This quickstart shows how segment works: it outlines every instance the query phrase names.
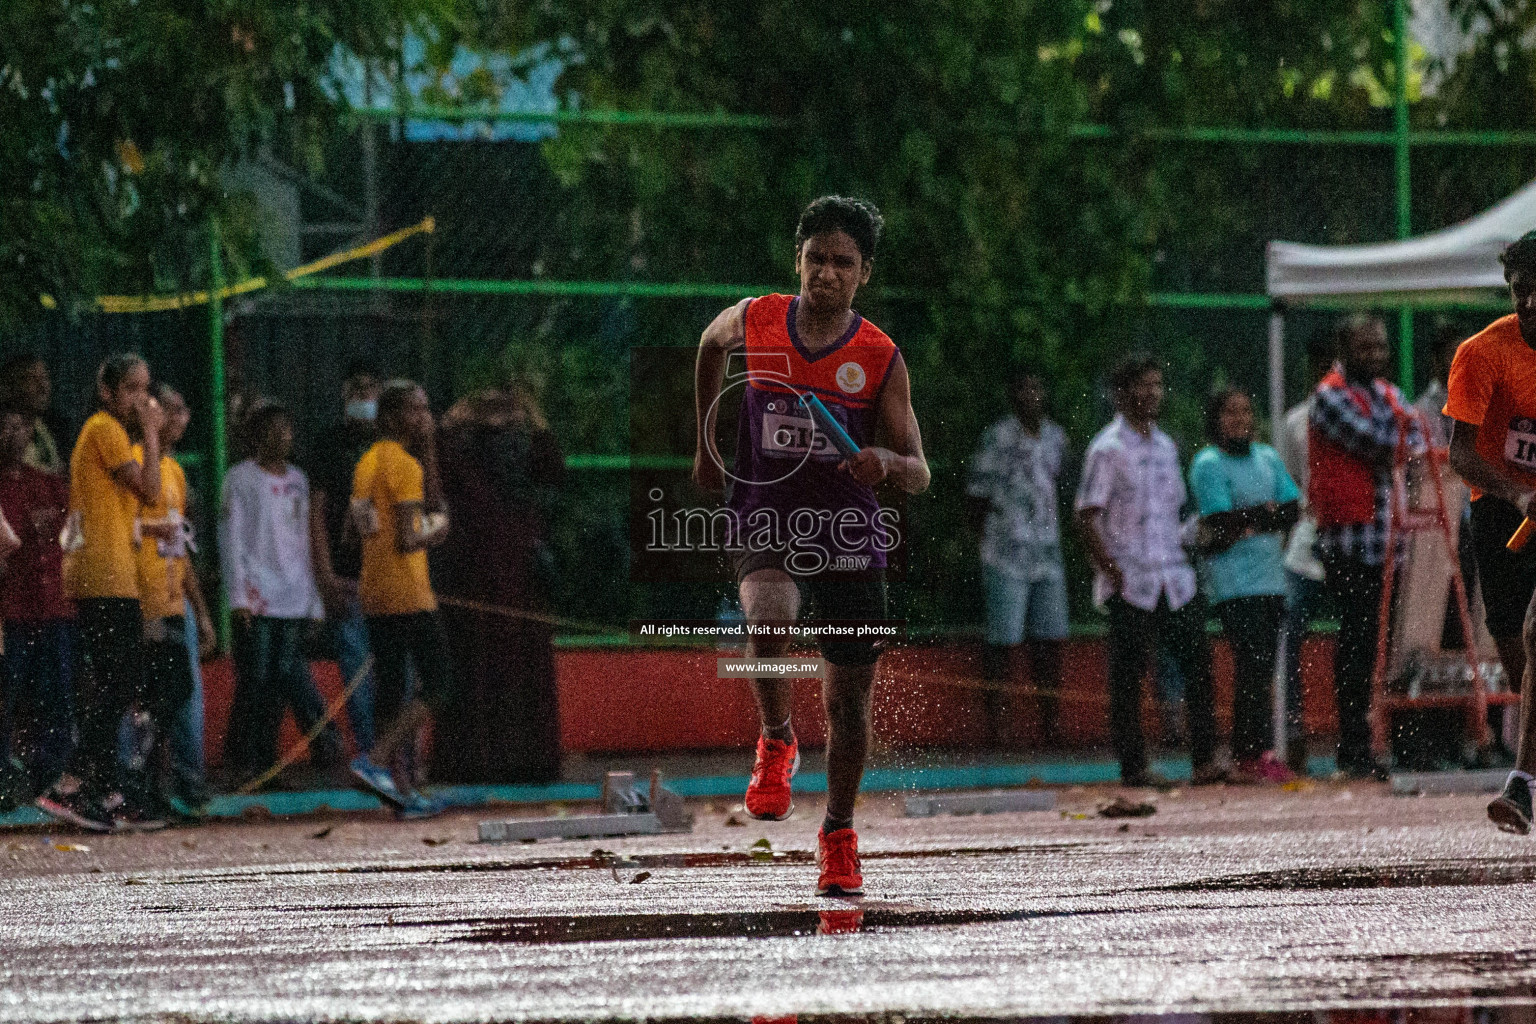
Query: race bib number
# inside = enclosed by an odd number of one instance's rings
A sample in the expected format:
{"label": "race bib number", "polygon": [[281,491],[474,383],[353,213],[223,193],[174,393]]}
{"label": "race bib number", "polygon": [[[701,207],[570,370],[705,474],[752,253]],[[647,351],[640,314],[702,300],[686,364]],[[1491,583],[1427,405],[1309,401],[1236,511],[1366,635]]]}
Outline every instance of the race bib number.
{"label": "race bib number", "polygon": [[59,543],[65,553],[74,553],[85,546],[85,539],[83,531],[83,513],[79,510],[73,510],[70,514],[60,534]]}
{"label": "race bib number", "polygon": [[1504,456],[1507,462],[1525,471],[1536,472],[1536,419],[1524,418],[1516,418],[1511,421],[1505,443]]}
{"label": "race bib number", "polygon": [[763,414],[761,448],[765,456],[783,458],[803,458],[808,451],[814,456],[831,456],[837,453],[826,433],[815,431],[810,417],[799,417],[770,411]]}
{"label": "race bib number", "polygon": [[351,501],[350,509],[354,525],[361,537],[371,537],[379,532],[380,526],[378,513],[372,501],[367,499],[356,498]]}
{"label": "race bib number", "polygon": [[169,537],[159,537],[156,541],[157,554],[162,558],[169,559],[177,559],[186,557],[189,553],[188,538],[186,532],[178,526],[174,534]]}
{"label": "race bib number", "polygon": [[143,526],[151,527],[155,541],[157,554],[162,558],[173,559],[186,557],[191,546],[190,541],[191,524],[184,520],[178,510],[173,509],[166,519],[142,523]]}

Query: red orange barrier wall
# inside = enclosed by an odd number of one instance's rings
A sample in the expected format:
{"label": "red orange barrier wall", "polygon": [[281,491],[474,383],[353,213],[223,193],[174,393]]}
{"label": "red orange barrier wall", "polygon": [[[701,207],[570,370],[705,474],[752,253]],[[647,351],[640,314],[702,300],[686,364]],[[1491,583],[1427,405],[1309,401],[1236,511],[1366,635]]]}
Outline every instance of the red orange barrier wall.
{"label": "red orange barrier wall", "polygon": [[[716,679],[716,651],[691,648],[565,648],[556,653],[561,735],[564,749],[575,752],[639,752],[698,750],[750,746],[757,735],[756,714],[747,682]],[[876,734],[886,746],[966,747],[983,745],[985,734],[978,644],[947,643],[898,647],[882,658],[876,682],[874,708]],[[1065,664],[1059,729],[1062,740],[1072,746],[1100,746],[1108,744],[1105,644],[1100,638],[1069,641]],[[1306,722],[1310,734],[1331,734],[1337,726],[1332,687],[1332,637],[1313,637],[1303,651]],[[231,671],[226,660],[204,665],[207,717],[206,739],[211,764],[219,763],[232,691]],[[817,682],[801,680],[795,684],[795,721],[801,739],[812,745],[824,743],[825,727]],[[1215,666],[1218,720],[1224,733],[1230,727],[1231,661],[1224,643],[1217,641]],[[1036,736],[1034,697],[1024,692],[1013,697],[1015,734],[1026,747]],[[316,680],[329,702],[342,688],[333,662],[315,663]],[[1149,685],[1144,699],[1144,719],[1150,737],[1158,734],[1158,717]],[[1013,676],[1020,684],[1029,681],[1026,663],[1016,663]],[[297,737],[291,722],[285,724],[283,749]]]}

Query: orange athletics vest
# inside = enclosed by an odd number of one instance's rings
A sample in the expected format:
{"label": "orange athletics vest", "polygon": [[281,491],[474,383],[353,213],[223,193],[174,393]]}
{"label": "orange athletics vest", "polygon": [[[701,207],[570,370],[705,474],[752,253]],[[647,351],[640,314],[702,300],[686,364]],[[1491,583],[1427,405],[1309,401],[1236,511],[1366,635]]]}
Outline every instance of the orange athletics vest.
{"label": "orange athletics vest", "polygon": [[[858,314],[842,338],[818,351],[809,353],[801,343],[793,323],[799,297],[774,293],[752,300],[745,313],[747,378],[740,407],[730,507],[742,518],[769,508],[786,525],[798,513],[813,516],[822,523],[821,541],[830,553],[870,552],[879,505],[873,488],[857,483],[849,473],[836,470],[843,458],[824,433],[813,429],[811,417],[798,404],[799,394],[814,393],[861,448],[874,443],[879,398],[899,352],[890,337]],[[884,566],[883,554],[876,553],[871,565]]]}
{"label": "orange athletics vest", "polygon": [[[1375,517],[1375,470],[1371,465],[1329,439],[1314,427],[1308,426],[1308,501],[1319,528],[1372,522]],[[1363,414],[1370,415],[1371,402],[1364,389],[1349,384],[1336,367],[1324,377],[1316,390],[1342,389]],[[1389,387],[1385,395],[1400,423],[1408,416]]]}
{"label": "orange athletics vest", "polygon": [[[812,354],[803,347],[793,324],[798,296],[775,294],[754,299],[746,311],[746,349],[749,386],[772,393],[793,394],[793,388],[814,391],[829,407],[840,406],[849,411],[873,406],[889,373],[897,351],[894,342],[877,327],[856,313],[848,332],[836,342]],[[855,433],[854,439],[862,445],[868,443]]]}

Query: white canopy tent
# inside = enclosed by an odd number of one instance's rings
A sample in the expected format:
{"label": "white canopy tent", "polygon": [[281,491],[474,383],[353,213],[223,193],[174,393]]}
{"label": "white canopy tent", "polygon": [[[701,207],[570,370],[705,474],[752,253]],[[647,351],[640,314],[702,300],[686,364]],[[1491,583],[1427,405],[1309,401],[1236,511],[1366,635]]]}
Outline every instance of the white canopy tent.
{"label": "white canopy tent", "polygon": [[1273,241],[1268,244],[1266,259],[1267,293],[1278,305],[1271,317],[1269,336],[1270,414],[1277,425],[1285,409],[1283,345],[1284,321],[1280,306],[1357,304],[1378,307],[1412,306],[1487,298],[1491,290],[1502,290],[1505,284],[1498,256],[1505,246],[1536,226],[1536,182],[1532,182],[1486,211],[1460,224],[1415,238],[1385,243],[1329,246]]}

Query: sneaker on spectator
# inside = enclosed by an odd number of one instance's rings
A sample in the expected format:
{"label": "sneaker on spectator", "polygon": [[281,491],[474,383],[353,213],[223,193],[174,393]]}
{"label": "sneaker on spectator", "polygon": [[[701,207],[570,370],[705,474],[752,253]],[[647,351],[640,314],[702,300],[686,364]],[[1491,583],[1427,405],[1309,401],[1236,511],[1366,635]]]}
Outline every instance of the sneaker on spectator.
{"label": "sneaker on spectator", "polygon": [[363,754],[354,758],[349,765],[352,776],[359,781],[369,790],[395,808],[404,808],[407,799],[399,790],[390,771],[372,761],[367,755]]}
{"label": "sneaker on spectator", "polygon": [[418,820],[432,818],[440,815],[447,809],[447,805],[440,800],[423,795],[418,791],[413,790],[404,795],[404,803],[396,811],[396,817],[401,820]]}
{"label": "sneaker on spectator", "polygon": [[110,833],[116,829],[111,813],[97,801],[87,796],[77,781],[68,776],[63,776],[36,798],[33,803],[35,807],[56,820],[84,830],[101,833]]}
{"label": "sneaker on spectator", "polygon": [[150,832],[158,831],[169,827],[170,822],[149,805],[148,802],[119,793],[113,793],[102,801],[102,806],[108,810],[111,815],[115,831]]}

